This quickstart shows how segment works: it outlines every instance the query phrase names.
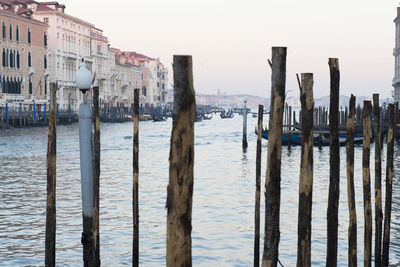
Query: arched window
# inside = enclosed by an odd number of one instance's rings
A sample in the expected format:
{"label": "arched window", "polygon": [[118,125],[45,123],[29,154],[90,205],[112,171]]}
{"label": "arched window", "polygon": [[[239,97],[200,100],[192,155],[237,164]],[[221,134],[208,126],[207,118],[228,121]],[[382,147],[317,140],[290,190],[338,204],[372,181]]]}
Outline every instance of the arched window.
{"label": "arched window", "polygon": [[17,51],[16,58],[16,68],[19,69],[20,69],[20,56],[19,51]]}
{"label": "arched window", "polygon": [[11,41],[12,39],[12,25],[10,22],[9,33],[9,37]]}
{"label": "arched window", "polygon": [[14,55],[12,50],[11,49],[9,57],[10,63],[10,68],[13,68],[14,66]]}
{"label": "arched window", "polygon": [[5,64],[6,62],[6,67],[9,67],[9,51],[7,48],[6,53],[6,61]]}
{"label": "arched window", "polygon": [[19,27],[20,26],[16,25],[16,41],[19,42]]}
{"label": "arched window", "polygon": [[29,67],[33,66],[31,64],[31,54],[32,53],[28,52],[28,67]]}
{"label": "arched window", "polygon": [[47,58],[45,54],[44,57],[44,69],[47,69]]}
{"label": "arched window", "polygon": [[27,32],[28,36],[27,34],[28,40],[29,45],[31,42],[31,31],[29,27],[28,30],[28,34]]}
{"label": "arched window", "polygon": [[18,81],[18,94],[21,94],[21,87],[22,81],[20,78]]}
{"label": "arched window", "polygon": [[2,86],[2,93],[5,93],[5,79],[3,75],[2,80],[2,84],[1,82]]}
{"label": "arched window", "polygon": [[6,25],[4,21],[3,20],[2,27],[2,38],[6,38]]}
{"label": "arched window", "polygon": [[6,83],[6,87],[5,91],[7,91],[4,93],[9,93],[9,78],[7,77]]}
{"label": "arched window", "polygon": [[2,67],[6,67],[6,52],[4,48],[3,47],[2,54]]}

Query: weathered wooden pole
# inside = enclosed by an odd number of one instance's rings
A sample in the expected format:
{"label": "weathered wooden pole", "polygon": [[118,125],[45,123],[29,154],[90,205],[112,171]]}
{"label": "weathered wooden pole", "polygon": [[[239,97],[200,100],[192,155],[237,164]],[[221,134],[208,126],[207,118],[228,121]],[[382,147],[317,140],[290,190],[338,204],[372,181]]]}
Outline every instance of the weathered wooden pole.
{"label": "weathered wooden pole", "polygon": [[394,139],[395,133],[396,121],[397,105],[396,108],[393,104],[389,104],[388,112],[389,120],[387,139],[387,151],[386,182],[385,205],[384,228],[382,256],[382,266],[386,267],[389,266],[389,255],[390,233],[391,216],[392,200],[392,193],[393,171],[393,166],[394,144]]}
{"label": "weathered wooden pole", "polygon": [[282,136],[283,113],[285,100],[286,63],[287,47],[272,47],[272,64],[271,87],[271,95],[269,125],[269,134],[267,158],[267,165],[265,189],[265,223],[264,246],[262,265],[264,267],[276,267],[278,259],[278,252],[280,236],[279,226],[280,212],[280,190],[281,168]]}
{"label": "weathered wooden pole", "polygon": [[56,256],[56,107],[56,92],[55,83],[50,83],[51,99],[50,113],[49,124],[48,136],[47,159],[47,192],[46,215],[46,225],[45,248],[45,266],[52,267],[50,266],[55,266]]}
{"label": "weathered wooden pole", "polygon": [[363,114],[363,158],[362,162],[363,176],[363,189],[364,211],[364,267],[371,267],[372,240],[372,224],[371,199],[370,176],[370,147],[371,125],[371,101],[364,101]]}
{"label": "weathered wooden pole", "polygon": [[94,254],[94,260],[95,266],[100,266],[100,247],[99,222],[99,218],[100,180],[100,127],[99,104],[99,87],[94,85],[93,90],[93,120],[94,124],[93,149],[94,154],[93,161],[93,189],[94,193],[93,197],[93,230]]}
{"label": "weathered wooden pole", "polygon": [[260,247],[260,206],[261,184],[261,170],[262,142],[263,120],[263,105],[259,105],[258,116],[257,138],[256,159],[256,180],[255,203],[255,227],[254,250],[254,267],[258,267],[259,265],[260,251],[259,253]]}
{"label": "weathered wooden pole", "polygon": [[174,80],[174,98],[173,123],[171,136],[169,182],[167,193],[167,267],[178,266],[192,266],[191,240],[192,220],[193,171],[194,161],[194,123],[196,114],[195,93],[193,85],[192,60],[192,56],[175,56],[173,60]]}
{"label": "weathered wooden pole", "polygon": [[330,78],[330,103],[329,118],[330,140],[330,165],[329,188],[327,218],[327,252],[326,267],[337,266],[337,256],[338,234],[338,221],[339,189],[340,167],[339,144],[338,118],[339,86],[340,81],[339,62],[337,58],[329,58]]}
{"label": "weathered wooden pole", "polygon": [[348,239],[348,267],[357,267],[357,224],[356,207],[355,200],[354,177],[354,139],[355,129],[354,125],[355,111],[355,97],[351,95],[349,103],[349,116],[347,122],[346,154],[347,162],[347,188],[348,200],[349,216]]}
{"label": "weathered wooden pole", "polygon": [[313,73],[301,73],[301,82],[300,93],[301,107],[303,115],[301,123],[302,127],[301,152],[300,179],[299,188],[299,198],[298,221],[298,234],[297,257],[297,267],[311,267],[311,228],[313,176],[313,110],[314,106],[313,91]]}
{"label": "weathered wooden pole", "polygon": [[374,185],[375,197],[375,252],[374,257],[375,263],[375,267],[381,267],[382,234],[382,222],[383,218],[382,211],[382,194],[381,185],[382,183],[381,178],[382,174],[381,165],[381,142],[380,119],[379,94],[373,94],[373,126],[375,146],[375,181]]}
{"label": "weathered wooden pole", "polygon": [[242,144],[242,148],[245,149],[248,147],[247,136],[247,107],[246,102],[247,104],[247,98],[245,98],[244,101],[244,107],[242,115],[243,115],[243,133]]}
{"label": "weathered wooden pole", "polygon": [[291,127],[292,123],[292,108],[290,105],[288,108],[288,148],[291,149],[291,139],[292,125]]}
{"label": "weathered wooden pole", "polygon": [[134,89],[134,103],[133,116],[134,120],[133,139],[133,204],[132,202],[133,210],[133,253],[132,266],[136,267],[139,266],[139,89]]}

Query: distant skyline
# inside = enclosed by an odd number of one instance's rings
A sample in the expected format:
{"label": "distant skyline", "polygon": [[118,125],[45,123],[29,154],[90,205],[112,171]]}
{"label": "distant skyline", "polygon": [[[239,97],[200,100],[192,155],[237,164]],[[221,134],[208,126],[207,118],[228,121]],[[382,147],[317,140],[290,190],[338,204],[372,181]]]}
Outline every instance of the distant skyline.
{"label": "distant skyline", "polygon": [[59,2],[66,5],[66,13],[87,21],[104,31],[104,35],[108,37],[112,47],[133,51],[159,58],[170,70],[170,85],[172,81],[172,59],[174,54],[187,54],[193,56],[194,70],[194,84],[196,92],[204,94],[216,94],[218,90],[231,94],[249,94],[269,98],[271,70],[266,60],[271,57],[271,46],[288,46],[286,87],[289,96],[297,96],[299,92],[295,73],[314,72],[314,97],[320,97],[329,94],[329,78],[328,57],[339,57],[341,76],[340,95],[371,95],[376,92],[384,98],[391,96],[394,73],[394,58],[392,54],[395,43],[395,27],[393,20],[396,16],[397,1],[388,1],[357,0],[349,1],[341,0],[333,1],[309,0],[298,1],[290,0],[283,1],[255,0],[247,2],[235,0],[225,1],[212,0],[194,1],[183,0],[109,1],[92,1],[65,0]]}

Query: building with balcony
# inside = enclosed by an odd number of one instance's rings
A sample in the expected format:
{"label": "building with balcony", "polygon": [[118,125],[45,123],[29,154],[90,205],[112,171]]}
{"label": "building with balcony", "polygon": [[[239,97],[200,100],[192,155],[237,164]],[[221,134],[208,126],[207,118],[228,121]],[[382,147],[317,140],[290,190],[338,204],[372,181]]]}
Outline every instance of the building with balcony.
{"label": "building with balcony", "polygon": [[49,70],[51,66],[47,48],[48,43],[47,41],[48,27],[47,23],[34,19],[32,15],[34,7],[32,1],[22,1],[0,0],[0,55],[1,59],[0,72],[0,99],[7,102],[30,100],[45,100],[49,92]]}
{"label": "building with balcony", "polygon": [[400,102],[400,7],[397,7],[397,16],[394,20],[395,26],[395,47],[393,51],[393,54],[395,58],[395,66],[394,77],[392,83],[394,90],[393,96],[395,102]]}
{"label": "building with balcony", "polygon": [[75,73],[79,66],[82,59],[84,60],[89,70],[92,70],[93,60],[91,56],[91,47],[92,31],[94,25],[65,13],[65,6],[56,2],[36,2],[29,0],[32,4],[33,18],[46,23],[49,25],[48,32],[48,41],[49,57],[48,61],[51,67],[49,81],[57,83],[57,99],[60,109],[67,109],[70,104],[72,110],[77,110],[82,97],[75,85]]}

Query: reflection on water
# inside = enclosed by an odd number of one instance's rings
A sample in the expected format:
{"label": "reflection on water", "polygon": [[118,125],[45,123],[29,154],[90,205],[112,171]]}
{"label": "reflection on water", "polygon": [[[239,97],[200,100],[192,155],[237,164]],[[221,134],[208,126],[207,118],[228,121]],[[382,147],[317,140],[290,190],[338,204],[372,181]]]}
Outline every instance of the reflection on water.
{"label": "reflection on water", "polygon": [[[242,150],[242,120],[240,116],[224,120],[215,115],[212,120],[195,123],[195,156],[193,208],[193,263],[197,266],[251,266],[253,259],[253,242],[256,135],[249,130],[248,137],[249,148]],[[0,266],[44,265],[45,206],[46,202],[46,166],[47,128],[34,128],[0,131]],[[101,125],[101,151],[100,228],[102,266],[131,265],[132,225],[132,123]],[[171,124],[171,120],[164,122],[140,122],[140,175],[139,179],[140,201],[140,261],[143,266],[165,266],[165,252],[166,214],[165,205],[169,163],[168,159]],[[57,263],[61,266],[80,266],[82,261],[80,181],[78,139],[78,124],[57,127]],[[280,259],[284,266],[294,266],[296,261],[297,235],[298,185],[300,160],[300,147],[293,147],[289,152],[285,147],[282,151],[282,183]],[[325,147],[321,150],[314,149],[314,182],[312,222],[312,266],[324,266],[326,249],[326,217],[329,177],[329,148]],[[340,201],[338,266],[347,266],[347,236],[348,218],[345,163],[345,148],[341,148],[341,190]],[[391,243],[391,262],[393,266],[400,265],[400,182],[397,174],[394,179]],[[355,183],[358,225],[358,259],[361,266],[363,257],[363,205],[361,161],[362,148],[356,146]],[[263,140],[262,183],[265,184],[265,175],[267,142]],[[395,150],[395,169],[400,170],[400,150]],[[263,235],[264,197],[262,193],[261,208],[261,231]],[[253,129],[257,122],[256,118],[248,118],[248,129]],[[375,179],[371,172],[372,184]],[[386,156],[385,148],[382,154]]]}

